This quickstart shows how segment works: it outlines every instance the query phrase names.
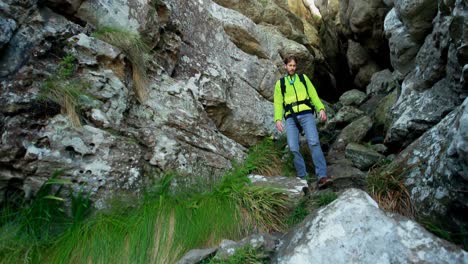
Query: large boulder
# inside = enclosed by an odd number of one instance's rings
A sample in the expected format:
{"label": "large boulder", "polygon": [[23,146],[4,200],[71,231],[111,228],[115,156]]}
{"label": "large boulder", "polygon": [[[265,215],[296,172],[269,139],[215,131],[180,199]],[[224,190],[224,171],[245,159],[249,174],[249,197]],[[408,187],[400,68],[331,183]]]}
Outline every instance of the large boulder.
{"label": "large boulder", "polygon": [[13,33],[16,29],[17,25],[14,19],[8,19],[0,17],[0,50],[2,49],[5,44],[9,42],[13,34]]}
{"label": "large boulder", "polygon": [[456,232],[467,229],[466,215],[459,213],[468,210],[467,181],[467,146],[466,127],[468,112],[468,99],[465,99],[463,105],[450,113],[444,119],[401,152],[393,163],[395,167],[402,168],[402,176],[406,179],[405,184],[408,189],[417,212],[421,218],[432,218],[445,225],[453,227]]}
{"label": "large boulder", "polygon": [[390,52],[390,58],[391,64],[399,76],[403,77],[414,68],[414,60],[421,44],[416,42],[411,36],[407,28],[398,16],[394,7],[385,17],[384,27],[386,38],[388,39]]}
{"label": "large boulder", "polygon": [[382,1],[378,0],[367,1],[365,0],[347,0],[345,1],[341,1],[340,6],[340,22],[344,32],[348,36],[353,37],[361,43],[366,48],[378,54],[383,42],[383,24],[385,16],[389,9]]}
{"label": "large boulder", "polygon": [[465,96],[462,90],[464,84],[462,72],[464,62],[457,59],[460,55],[459,50],[463,48],[465,35],[463,32],[467,31],[466,16],[466,7],[460,0],[451,6],[451,13],[440,10],[434,21],[434,27],[431,34],[426,38],[417,55],[414,68],[405,78],[402,85],[402,90],[396,103],[392,110],[394,121],[387,133],[386,141],[395,145],[405,146],[436,124],[446,115],[460,104]]}
{"label": "large boulder", "polygon": [[316,213],[310,215],[296,228],[289,232],[282,242],[277,254],[272,263],[284,264],[289,263],[404,263],[410,262],[421,263],[464,263],[468,261],[468,253],[461,249],[433,235],[413,221],[397,215],[390,215],[379,209],[377,203],[364,192],[357,189],[349,189],[339,196],[339,198]]}
{"label": "large boulder", "polygon": [[438,1],[430,0],[394,0],[394,7],[397,14],[408,29],[408,31],[412,38],[419,42],[424,39],[429,32],[432,27],[432,21],[437,13],[438,5]]}

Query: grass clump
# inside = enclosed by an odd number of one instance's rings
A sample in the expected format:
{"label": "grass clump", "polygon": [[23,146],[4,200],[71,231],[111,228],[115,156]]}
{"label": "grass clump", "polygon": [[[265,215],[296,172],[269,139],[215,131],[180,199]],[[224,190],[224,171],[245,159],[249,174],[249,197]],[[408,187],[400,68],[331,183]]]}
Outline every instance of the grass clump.
{"label": "grass clump", "polygon": [[[67,226],[59,236],[54,236],[35,244],[33,250],[26,240],[15,240],[16,244],[0,243],[0,256],[8,256],[8,263],[22,262],[24,252],[28,252],[30,261],[41,263],[175,263],[186,252],[191,249],[218,245],[222,239],[237,240],[257,230],[283,230],[284,226],[281,219],[285,219],[287,197],[278,189],[251,186],[244,167],[240,166],[227,173],[221,180],[214,184],[211,191],[186,193],[186,189],[178,190],[174,182],[179,176],[173,173],[168,173],[133,207],[115,205],[112,209],[100,212],[77,224]],[[14,251],[20,249],[22,253],[13,255]],[[75,210],[78,219],[81,214],[79,210]],[[56,203],[60,200],[50,199]]]}
{"label": "grass clump", "polygon": [[48,247],[69,227],[79,223],[90,214],[90,202],[89,197],[80,192],[72,197],[70,212],[67,213],[65,204],[66,200],[62,196],[62,191],[70,185],[70,181],[58,179],[64,170],[54,172],[51,178],[44,183],[38,191],[35,198],[29,201],[14,201],[6,200],[0,211],[0,263],[39,263],[46,254],[44,249]]}
{"label": "grass clump", "polygon": [[119,48],[124,52],[131,63],[132,67],[133,87],[136,97],[140,103],[144,102],[147,97],[147,89],[148,77],[146,73],[147,63],[146,57],[150,50],[148,47],[137,33],[132,32],[117,28],[107,27],[102,27],[94,32],[93,36]]}
{"label": "grass clump", "polygon": [[67,116],[74,127],[81,127],[80,117],[78,113],[79,111],[81,97],[86,96],[85,90],[89,85],[78,78],[72,78],[75,71],[75,58],[71,55],[66,55],[60,63],[55,76],[48,78],[41,87],[38,98],[45,101],[51,101],[56,104],[60,105],[62,113],[63,113]]}
{"label": "grass clump", "polygon": [[308,197],[304,198],[303,198],[288,217],[286,220],[286,222],[289,226],[293,226],[303,221],[308,214],[310,213],[308,207],[309,201]]}
{"label": "grass clump", "polygon": [[325,191],[327,192],[323,192],[319,193],[313,197],[313,200],[315,204],[319,207],[327,205],[336,200],[338,196],[335,192],[331,191]]}
{"label": "grass clump", "polygon": [[404,183],[404,175],[408,168],[405,168],[391,164],[387,164],[370,170],[367,178],[366,179],[366,186],[367,190],[380,207],[387,211],[396,212],[408,217],[414,218],[415,214],[414,208],[410,198],[410,195]]}
{"label": "grass clump", "polygon": [[428,218],[419,219],[420,222],[425,228],[436,236],[461,246],[464,250],[468,250],[468,231],[462,227],[460,228],[454,228],[454,226],[447,223],[441,223],[440,221],[436,221]]}

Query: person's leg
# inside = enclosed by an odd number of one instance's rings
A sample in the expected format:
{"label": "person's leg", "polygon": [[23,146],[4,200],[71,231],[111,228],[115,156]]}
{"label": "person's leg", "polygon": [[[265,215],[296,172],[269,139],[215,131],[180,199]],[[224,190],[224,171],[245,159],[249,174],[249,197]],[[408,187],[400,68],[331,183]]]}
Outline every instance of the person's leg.
{"label": "person's leg", "polygon": [[286,126],[287,140],[289,148],[293,155],[294,159],[294,165],[296,169],[297,175],[299,177],[305,177],[306,173],[306,169],[304,160],[300,152],[299,141],[299,131],[293,119],[294,118],[290,118],[286,119]]}
{"label": "person's leg", "polygon": [[313,114],[306,114],[300,116],[300,122],[304,130],[306,139],[309,146],[315,168],[315,172],[318,178],[319,179],[327,176],[327,166],[324,155],[321,148],[315,121]]}

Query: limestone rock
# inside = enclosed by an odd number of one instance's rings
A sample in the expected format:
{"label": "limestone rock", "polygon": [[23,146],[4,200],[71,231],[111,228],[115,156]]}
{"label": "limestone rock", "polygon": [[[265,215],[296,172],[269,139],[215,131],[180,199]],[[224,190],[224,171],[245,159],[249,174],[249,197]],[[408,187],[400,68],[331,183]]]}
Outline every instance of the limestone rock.
{"label": "limestone rock", "polygon": [[16,22],[12,19],[8,19],[0,17],[0,50],[2,49],[5,44],[9,42],[17,26]]}
{"label": "limestone rock", "polygon": [[393,164],[403,169],[406,180],[405,184],[409,190],[413,202],[418,213],[423,216],[432,217],[438,221],[454,228],[454,233],[467,228],[466,222],[458,212],[465,211],[468,207],[468,202],[465,191],[467,187],[466,182],[466,171],[467,165],[466,146],[466,133],[465,127],[468,110],[468,99],[465,99],[463,105],[450,113],[438,124],[426,132],[398,155]]}
{"label": "limestone rock", "polygon": [[175,263],[177,264],[194,264],[199,263],[203,260],[214,254],[216,252],[217,248],[209,248],[205,249],[193,249],[186,253],[180,260]]}
{"label": "limestone rock", "polygon": [[306,180],[301,180],[296,177],[271,176],[253,175],[249,175],[250,179],[254,185],[263,186],[272,186],[272,187],[284,189],[285,191],[294,203],[298,203],[301,198],[308,192],[308,186]]}
{"label": "limestone rock", "polygon": [[289,232],[281,245],[275,258],[272,263],[308,263],[312,262],[323,263],[399,263],[413,262],[436,263],[463,263],[468,261],[468,253],[443,240],[436,237],[414,222],[400,216],[387,214],[379,209],[377,203],[370,198],[365,192],[357,189],[349,189],[342,194],[333,202],[320,210],[315,214],[309,215],[300,226]]}
{"label": "limestone rock", "polygon": [[392,73],[387,69],[384,70],[376,73],[372,75],[371,81],[368,86],[367,84],[366,91],[367,95],[370,96],[377,94],[383,94],[385,95],[389,93],[395,89],[399,87],[398,81]]}
{"label": "limestone rock", "polygon": [[346,150],[345,152],[346,158],[350,159],[356,167],[362,170],[367,170],[373,165],[381,160],[382,160],[386,157],[373,150],[363,145],[355,143],[351,143],[346,146]]}
{"label": "limestone rock", "polygon": [[417,41],[423,40],[432,27],[432,21],[437,13],[438,1],[428,0],[394,0],[394,6],[397,14],[408,29],[409,34]]}
{"label": "limestone rock", "polygon": [[411,36],[407,28],[398,16],[394,7],[385,17],[384,27],[386,38],[389,40],[390,56],[391,63],[397,75],[405,77],[414,67],[414,61],[417,53],[421,44],[416,42]]}
{"label": "limestone rock", "polygon": [[357,90],[358,89],[354,89],[344,93],[340,96],[339,100],[343,105],[347,106],[351,105],[355,106],[359,106],[366,98],[366,94],[361,91]]}
{"label": "limestone rock", "polygon": [[370,117],[366,116],[363,116],[350,124],[343,129],[336,140],[333,144],[328,154],[329,160],[338,160],[344,157],[344,151],[347,145],[352,142],[359,143],[364,137],[372,126],[373,123]]}

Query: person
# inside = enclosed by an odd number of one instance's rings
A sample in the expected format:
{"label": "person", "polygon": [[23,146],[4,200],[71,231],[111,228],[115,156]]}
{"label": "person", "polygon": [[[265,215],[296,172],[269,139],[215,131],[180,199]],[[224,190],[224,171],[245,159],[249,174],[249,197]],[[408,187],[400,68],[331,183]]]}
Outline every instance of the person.
{"label": "person", "polygon": [[[274,93],[274,118],[276,125],[276,129],[281,133],[286,129],[287,140],[288,146],[294,157],[294,164],[297,174],[300,179],[304,179],[307,174],[305,163],[303,157],[300,152],[299,141],[299,136],[304,132],[312,156],[312,160],[315,167],[315,173],[318,179],[317,184],[318,188],[323,188],[331,184],[332,180],[327,174],[327,165],[320,144],[315,120],[314,111],[319,112],[319,119],[323,122],[327,121],[327,116],[324,105],[319,98],[315,89],[309,78],[304,74],[296,74],[296,68],[297,60],[295,56],[288,56],[284,61],[287,74],[276,82]],[[283,124],[283,115],[285,119],[285,127]]]}

